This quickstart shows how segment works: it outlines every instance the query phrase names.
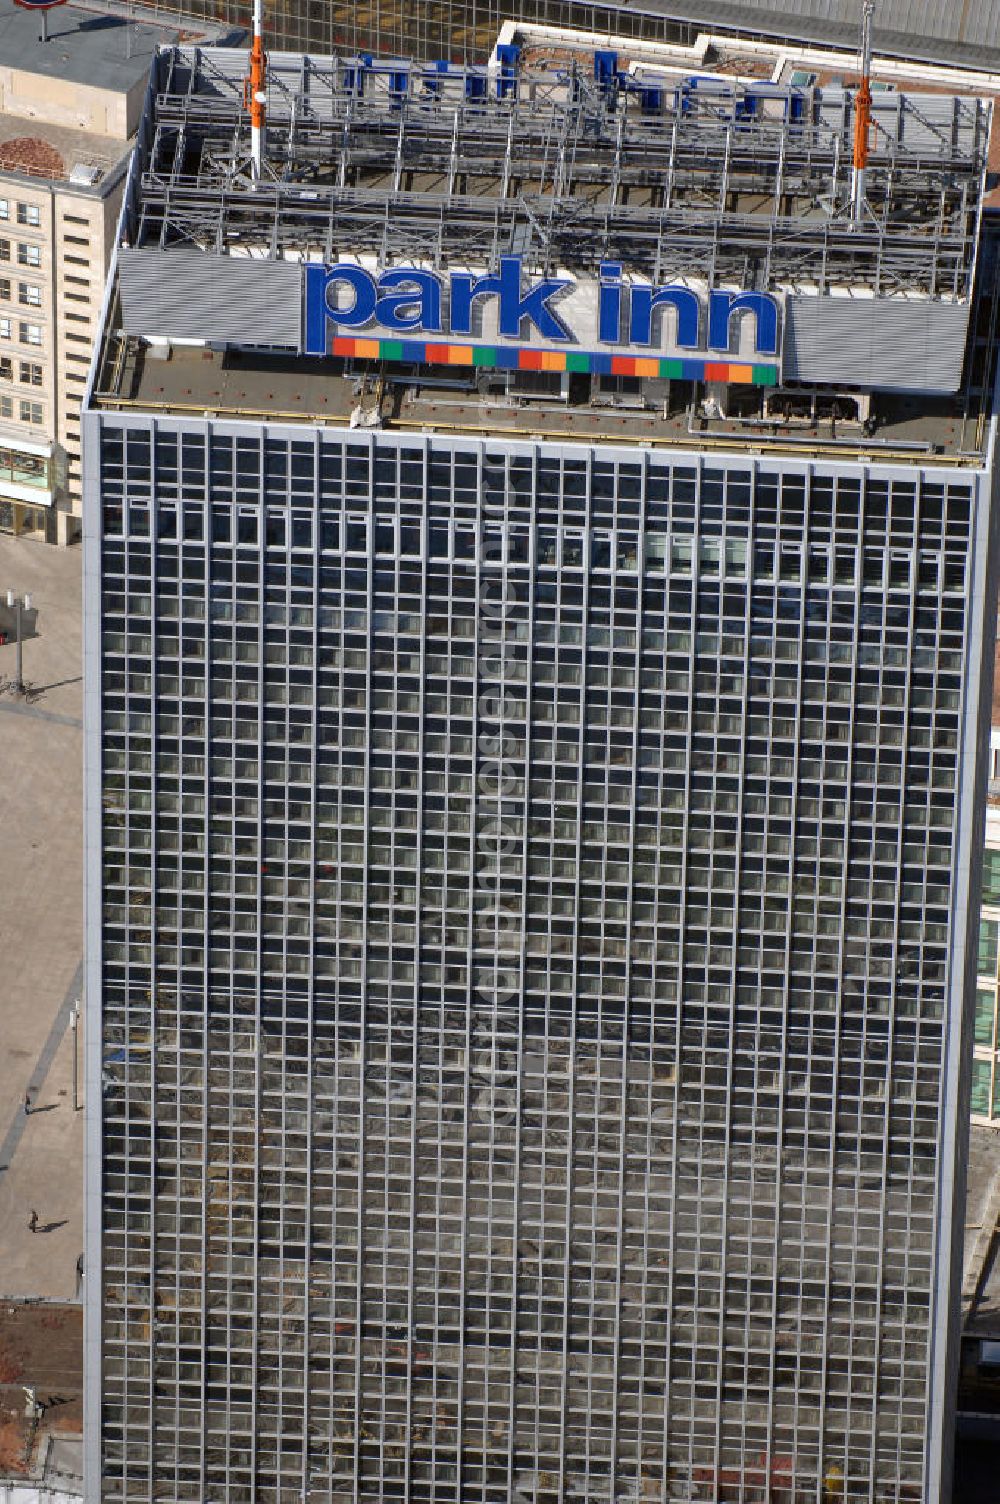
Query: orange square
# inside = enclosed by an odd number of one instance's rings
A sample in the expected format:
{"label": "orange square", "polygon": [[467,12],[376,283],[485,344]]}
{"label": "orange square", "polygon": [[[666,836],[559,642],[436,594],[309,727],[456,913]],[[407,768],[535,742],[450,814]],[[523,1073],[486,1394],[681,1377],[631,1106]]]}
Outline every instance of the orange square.
{"label": "orange square", "polygon": [[469,346],[463,346],[453,345],[447,347],[448,351],[448,360],[450,364],[467,365],[473,364],[473,347]]}
{"label": "orange square", "polygon": [[360,358],[378,359],[380,354],[380,343],[376,340],[367,340],[359,339],[354,341],[354,356]]}
{"label": "orange square", "polygon": [[753,367],[749,365],[735,364],[729,365],[729,376],[728,378],[731,383],[742,383],[753,384]]}
{"label": "orange square", "polygon": [[659,377],[659,359],[635,358],[634,367],[635,365],[634,374],[637,376],[652,377]]}
{"label": "orange square", "polygon": [[546,371],[561,372],[565,370],[565,354],[557,351],[547,351],[543,353],[543,360],[542,369]]}

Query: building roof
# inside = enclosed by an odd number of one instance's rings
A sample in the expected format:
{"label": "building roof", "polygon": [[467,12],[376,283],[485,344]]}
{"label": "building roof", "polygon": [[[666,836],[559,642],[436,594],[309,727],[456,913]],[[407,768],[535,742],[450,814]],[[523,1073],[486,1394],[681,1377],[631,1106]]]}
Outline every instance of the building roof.
{"label": "building roof", "polygon": [[[75,190],[100,193],[120,177],[112,170],[131,153],[131,143],[114,137],[52,124],[48,121],[0,113],[0,177],[10,173],[18,173],[50,182],[73,183]],[[70,178],[75,169],[82,169],[87,178]]]}
{"label": "building roof", "polygon": [[232,30],[201,21],[189,22],[183,17],[171,17],[168,23],[151,19],[152,14],[139,10],[132,20],[106,6],[74,4],[60,6],[48,12],[48,42],[41,41],[41,16],[14,4],[14,0],[0,0],[0,63],[7,67],[116,92],[127,92],[148,75],[152,56],[157,47],[182,40],[199,41],[235,40]]}
{"label": "building roof", "polygon": [[[738,421],[691,422],[683,408],[669,413],[592,406],[588,400],[574,405],[543,403],[525,407],[499,402],[495,396],[480,393],[472,370],[464,392],[455,376],[448,392],[408,374],[386,380],[383,391],[358,395],[359,372],[345,372],[343,361],[245,350],[214,351],[182,345],[149,350],[141,340],[121,340],[117,306],[112,305],[91,405],[101,408],[258,421],[347,424],[356,410],[381,429],[416,428],[427,433],[459,431],[492,439],[522,439],[690,448],[730,457],[746,452],[749,437]],[[973,465],[981,462],[975,448],[976,415],[964,419],[956,402],[885,397],[878,433],[862,441],[866,459],[915,466],[934,463],[936,455],[947,455],[946,464]],[[813,459],[838,459],[845,447],[853,459],[861,442],[858,431],[822,417],[805,433],[779,421],[753,429],[754,450],[787,457],[807,450]]]}
{"label": "building roof", "polygon": [[[987,71],[1000,69],[1000,0],[905,0],[879,0],[875,15],[874,42],[879,53]],[[697,22],[701,28],[727,27],[800,41],[852,48],[859,46],[860,0],[748,0],[641,0],[634,10]],[[611,29],[618,29],[616,18],[621,4],[606,4]]]}

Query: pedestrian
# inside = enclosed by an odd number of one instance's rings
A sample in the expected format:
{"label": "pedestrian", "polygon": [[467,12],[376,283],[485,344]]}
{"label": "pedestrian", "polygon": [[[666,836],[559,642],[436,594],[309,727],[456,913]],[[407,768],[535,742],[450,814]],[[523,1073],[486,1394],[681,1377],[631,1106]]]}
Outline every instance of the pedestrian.
{"label": "pedestrian", "polygon": [[32,1209],[30,1213],[29,1222],[28,1224],[30,1232],[34,1234],[36,1232],[38,1224],[38,1215],[36,1210]]}
{"label": "pedestrian", "polygon": [[29,1115],[31,1111],[31,1093],[30,1088],[24,1092],[24,1110],[25,1116]]}

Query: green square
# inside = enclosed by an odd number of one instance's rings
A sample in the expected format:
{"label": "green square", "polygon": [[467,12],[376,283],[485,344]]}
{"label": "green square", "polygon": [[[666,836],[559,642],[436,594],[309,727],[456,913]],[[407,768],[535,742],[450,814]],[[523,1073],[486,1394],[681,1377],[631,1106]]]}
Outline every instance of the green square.
{"label": "green square", "polygon": [[982,1115],[989,1115],[990,1110],[991,1082],[991,1066],[989,1060],[973,1059],[971,1112]]}
{"label": "green square", "polygon": [[386,340],[380,341],[380,358],[389,361],[403,361],[403,346],[402,341]]}
{"label": "green square", "polygon": [[1000,905],[1000,850],[986,850],[984,857],[982,892],[982,902],[992,905]]}
{"label": "green square", "polygon": [[660,360],[660,377],[675,380],[681,380],[684,376],[683,361],[678,359],[669,359],[665,358]]}
{"label": "green square", "polygon": [[994,1027],[997,1010],[997,996],[995,987],[986,988],[980,987],[976,993],[974,1036],[975,1043],[985,1045],[992,1049],[994,1045]]}
{"label": "green square", "polygon": [[590,373],[590,355],[584,352],[571,351],[566,353],[566,372]]}
{"label": "green square", "polygon": [[758,385],[778,385],[778,370],[777,366],[770,364],[753,365],[753,384]]}
{"label": "green square", "polygon": [[484,366],[489,367],[495,365],[496,361],[496,351],[495,347],[482,346],[472,346],[472,360],[473,366]]}

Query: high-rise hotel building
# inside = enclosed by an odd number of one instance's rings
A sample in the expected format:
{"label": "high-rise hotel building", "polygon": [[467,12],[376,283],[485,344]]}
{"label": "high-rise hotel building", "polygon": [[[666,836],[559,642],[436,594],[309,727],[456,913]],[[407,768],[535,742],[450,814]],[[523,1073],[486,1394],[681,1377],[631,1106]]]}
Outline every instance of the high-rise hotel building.
{"label": "high-rise hotel building", "polygon": [[991,107],[971,95],[878,93],[861,213],[851,213],[852,93],[625,68],[608,52],[531,73],[512,50],[483,70],[284,55],[272,58],[264,158],[256,176],[242,94],[243,54],[177,49],[158,57],[84,411],[88,893],[88,1496],[92,1503],[527,1504],[778,1500],[804,1504],[928,1504],[946,1497],[957,1319],[956,1258],[971,1074],[976,927],[995,591],[992,246],[982,242],[979,208]]}

